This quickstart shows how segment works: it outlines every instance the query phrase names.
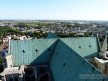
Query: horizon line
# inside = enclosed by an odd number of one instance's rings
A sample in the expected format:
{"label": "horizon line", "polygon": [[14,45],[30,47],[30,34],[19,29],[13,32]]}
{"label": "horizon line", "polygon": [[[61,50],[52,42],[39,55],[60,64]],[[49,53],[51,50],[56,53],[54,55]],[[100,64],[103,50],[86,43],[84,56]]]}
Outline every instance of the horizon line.
{"label": "horizon line", "polygon": [[100,20],[102,19],[98,20],[92,19],[93,20],[89,19],[0,19],[1,20],[13,20],[18,21],[16,20],[27,21],[33,21],[31,20],[36,21],[44,21],[42,20],[47,21],[108,21],[108,20]]}

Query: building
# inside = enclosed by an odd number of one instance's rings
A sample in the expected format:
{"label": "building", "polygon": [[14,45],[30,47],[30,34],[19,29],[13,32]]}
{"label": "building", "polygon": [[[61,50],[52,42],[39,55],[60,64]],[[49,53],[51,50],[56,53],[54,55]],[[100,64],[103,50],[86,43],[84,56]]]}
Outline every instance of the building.
{"label": "building", "polygon": [[9,45],[8,52],[4,54],[6,54],[7,55],[2,55],[4,66],[4,71],[0,74],[2,79],[2,81],[108,81],[108,79],[106,75],[105,75],[101,72],[95,67],[90,63],[89,64],[89,59],[100,56],[99,55],[99,51],[100,52],[98,39],[95,37],[79,37],[75,38],[60,38],[44,39],[21,40],[10,40]]}

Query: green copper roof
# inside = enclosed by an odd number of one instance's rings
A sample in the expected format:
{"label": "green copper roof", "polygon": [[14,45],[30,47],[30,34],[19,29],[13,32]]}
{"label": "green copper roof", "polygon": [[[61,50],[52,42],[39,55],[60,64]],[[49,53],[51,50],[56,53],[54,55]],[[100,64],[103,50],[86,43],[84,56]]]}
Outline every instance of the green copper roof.
{"label": "green copper roof", "polygon": [[75,38],[66,38],[68,39],[64,38],[59,39],[61,40],[72,49],[81,56],[84,57],[91,57],[98,56],[98,51],[99,51],[98,47],[97,38],[95,37],[79,37]]}
{"label": "green copper roof", "polygon": [[57,45],[51,58],[50,63],[50,67],[55,81],[108,81],[108,77],[107,79],[103,74],[90,64],[75,51],[72,49],[67,45],[63,42],[62,41],[58,41]]}
{"label": "green copper roof", "polygon": [[[78,38],[66,38],[60,39],[58,40],[57,38],[53,39],[40,39],[26,40],[20,41],[22,40],[11,40],[10,43],[9,49],[10,49],[8,54],[12,54],[14,58],[14,64],[15,66],[24,64],[26,65],[38,63],[44,63],[49,61],[51,54],[52,56],[53,51],[56,47],[57,40],[60,41],[60,40],[64,42],[67,45],[73,50],[81,56],[84,57],[97,56],[98,54],[98,49],[97,42],[95,37],[80,37]],[[49,51],[50,48],[50,53]],[[61,49],[62,51],[62,48]]]}
{"label": "green copper roof", "polygon": [[57,38],[57,37],[54,33],[50,32],[48,32],[47,36],[48,40],[50,38]]}
{"label": "green copper roof", "polygon": [[[9,50],[8,54],[9,54],[13,55],[14,65],[14,66],[18,66],[23,64],[26,65],[31,65],[43,63],[48,63],[51,69],[52,74],[54,79],[54,81],[108,81],[103,74],[90,64],[82,57],[86,57],[84,58],[90,57],[97,56],[99,51],[98,48],[98,43],[96,38],[94,37],[81,37],[77,38],[64,38],[56,39],[58,38],[48,39],[43,39],[25,40],[22,41],[18,40],[12,40],[10,41]],[[98,76],[97,79],[92,79],[92,74],[98,75],[96,74],[98,74],[102,76],[102,80],[101,78],[100,80]],[[89,77],[84,77],[87,79],[84,79],[83,74],[87,75],[88,73]]]}
{"label": "green copper roof", "polygon": [[[57,39],[37,39],[39,40],[36,39],[32,40],[21,40],[23,41],[17,40],[12,40],[11,39],[9,48],[10,50],[8,54],[12,54],[13,56],[14,62],[14,66],[20,65],[25,64],[23,65],[28,65],[36,63],[44,63],[48,62],[49,59],[51,54],[52,54],[54,48],[56,44],[57,43],[55,43]],[[49,48],[50,46],[50,50]]]}

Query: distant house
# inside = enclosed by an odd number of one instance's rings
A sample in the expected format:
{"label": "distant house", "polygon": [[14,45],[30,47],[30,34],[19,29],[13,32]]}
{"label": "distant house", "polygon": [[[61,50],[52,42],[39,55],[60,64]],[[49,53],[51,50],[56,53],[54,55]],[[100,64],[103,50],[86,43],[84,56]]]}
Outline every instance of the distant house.
{"label": "distant house", "polygon": [[27,40],[27,38],[24,34],[24,36],[20,36],[19,39],[22,40]]}
{"label": "distant house", "polygon": [[86,34],[83,32],[77,32],[76,35],[80,36],[78,35],[83,36]]}

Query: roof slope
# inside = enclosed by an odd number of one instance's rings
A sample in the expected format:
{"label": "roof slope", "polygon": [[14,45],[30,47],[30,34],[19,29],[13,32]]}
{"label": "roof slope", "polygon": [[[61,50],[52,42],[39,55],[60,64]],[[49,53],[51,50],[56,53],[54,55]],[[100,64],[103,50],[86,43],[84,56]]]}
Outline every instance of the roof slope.
{"label": "roof slope", "polygon": [[50,61],[50,65],[53,76],[55,81],[108,81],[108,80],[103,74],[90,64],[83,58],[77,53],[63,42],[62,41],[58,41],[57,45],[53,54]]}
{"label": "roof slope", "polygon": [[[58,39],[37,39],[39,40],[35,39],[33,40],[21,40],[23,41],[17,40],[11,40],[10,43],[9,49],[10,49],[8,54],[12,54],[13,55],[14,65],[14,66],[23,65],[21,64],[28,65],[38,63],[45,63],[49,61],[51,55],[56,44],[56,40]],[[50,50],[49,48],[50,46]]]}
{"label": "roof slope", "polygon": [[97,38],[95,37],[79,37],[75,38],[66,38],[68,39],[64,38],[59,39],[61,40],[72,49],[81,56],[86,58],[87,57],[91,57],[98,56],[98,52],[99,52]]}

